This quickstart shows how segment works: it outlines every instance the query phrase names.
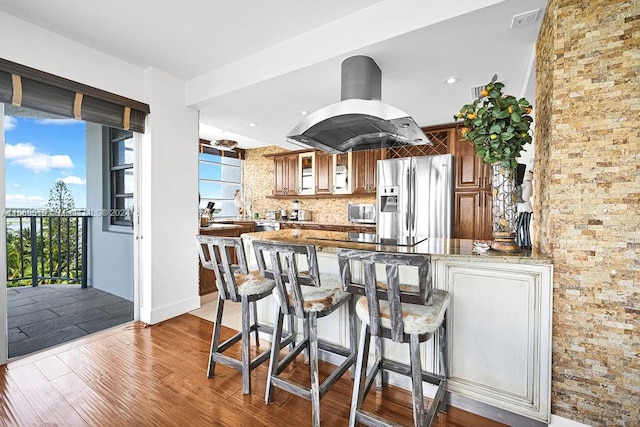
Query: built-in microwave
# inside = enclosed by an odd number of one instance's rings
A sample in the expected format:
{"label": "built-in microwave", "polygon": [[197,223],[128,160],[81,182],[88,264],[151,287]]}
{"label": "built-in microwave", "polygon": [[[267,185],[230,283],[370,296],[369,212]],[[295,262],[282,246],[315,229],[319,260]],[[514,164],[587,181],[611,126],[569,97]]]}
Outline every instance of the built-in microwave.
{"label": "built-in microwave", "polygon": [[375,204],[348,204],[348,221],[356,223],[365,223],[376,224],[376,208]]}

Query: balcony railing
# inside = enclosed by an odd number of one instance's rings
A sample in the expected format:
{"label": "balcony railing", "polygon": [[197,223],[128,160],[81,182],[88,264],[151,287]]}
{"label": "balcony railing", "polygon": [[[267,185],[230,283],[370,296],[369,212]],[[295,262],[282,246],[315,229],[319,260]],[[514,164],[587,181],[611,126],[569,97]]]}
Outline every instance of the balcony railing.
{"label": "balcony railing", "polygon": [[46,284],[79,283],[83,288],[87,288],[87,260],[88,216],[83,214],[48,215],[13,215],[9,213],[7,217],[7,286],[18,286]]}

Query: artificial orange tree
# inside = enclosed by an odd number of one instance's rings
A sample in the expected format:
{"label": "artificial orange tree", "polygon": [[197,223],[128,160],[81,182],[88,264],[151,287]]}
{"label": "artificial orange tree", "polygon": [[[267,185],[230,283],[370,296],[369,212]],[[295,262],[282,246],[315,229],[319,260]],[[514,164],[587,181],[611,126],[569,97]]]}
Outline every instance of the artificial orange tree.
{"label": "artificial orange tree", "polygon": [[458,113],[453,116],[455,120],[464,119],[464,125],[460,130],[461,136],[473,143],[475,153],[486,163],[491,164],[500,163],[504,168],[513,169],[517,167],[517,160],[525,144],[529,143],[533,140],[529,132],[533,120],[531,116],[532,106],[525,98],[518,99],[511,95],[505,95],[501,92],[505,85],[497,80],[497,76],[494,76],[491,82],[484,86],[479,98],[463,106]]}

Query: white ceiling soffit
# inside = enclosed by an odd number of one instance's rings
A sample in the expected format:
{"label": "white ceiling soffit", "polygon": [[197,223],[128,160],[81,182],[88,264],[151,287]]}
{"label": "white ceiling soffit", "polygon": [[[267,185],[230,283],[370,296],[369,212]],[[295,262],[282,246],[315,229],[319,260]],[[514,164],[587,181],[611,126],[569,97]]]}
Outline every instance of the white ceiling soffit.
{"label": "white ceiling soffit", "polygon": [[[0,11],[66,37],[142,68],[153,67],[186,80],[186,105],[200,109],[200,137],[213,140],[207,133],[213,128],[235,135],[240,147],[247,148],[274,144],[289,148],[299,148],[285,142],[285,136],[302,118],[300,110],[312,111],[340,100],[340,62],[355,53],[371,56],[382,69],[382,101],[410,113],[420,126],[450,123],[454,112],[470,100],[470,87],[485,83],[496,73],[507,86],[507,90],[515,95],[532,93],[532,61],[535,42],[547,0],[459,0],[455,2],[414,0],[325,0],[321,2],[290,0],[251,1],[193,0],[178,2],[171,0],[111,0],[107,2],[88,2],[84,0],[0,0]],[[513,15],[541,8],[536,23],[511,29]],[[460,83],[445,86],[442,80],[451,76],[460,77]]]}

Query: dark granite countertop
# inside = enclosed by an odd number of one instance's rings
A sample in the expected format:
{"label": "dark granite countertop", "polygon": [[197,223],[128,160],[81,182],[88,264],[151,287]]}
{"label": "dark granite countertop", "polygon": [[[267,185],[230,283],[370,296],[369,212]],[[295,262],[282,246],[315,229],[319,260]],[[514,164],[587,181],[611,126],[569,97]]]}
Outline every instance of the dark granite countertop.
{"label": "dark granite countertop", "polygon": [[243,237],[252,240],[269,240],[286,243],[299,244],[314,244],[319,252],[335,252],[338,247],[375,251],[379,252],[429,254],[435,259],[441,258],[446,259],[536,264],[548,264],[552,262],[550,258],[536,252],[528,251],[523,251],[512,253],[501,252],[490,250],[484,253],[478,253],[474,252],[473,240],[464,239],[429,238],[413,246],[404,246],[384,245],[373,243],[350,242],[350,233],[328,231],[287,229],[282,230],[247,233],[242,234]]}
{"label": "dark granite countertop", "polygon": [[374,233],[377,225],[376,224],[360,223],[355,223],[346,221],[342,222],[330,222],[332,223],[313,221],[315,220],[307,221],[300,221],[298,220],[294,221],[286,220],[288,221],[278,220],[269,220],[264,218],[254,219],[249,219],[221,218],[219,219],[215,219],[213,223],[216,224],[230,224],[238,222],[246,223],[247,222],[257,222],[255,221],[264,222],[292,224],[316,225],[323,226],[339,226],[362,227],[371,228]]}
{"label": "dark granite countertop", "polygon": [[230,229],[240,229],[243,227],[240,225],[225,223],[213,223],[208,226],[204,227],[200,226],[200,230],[207,231],[217,230]]}

